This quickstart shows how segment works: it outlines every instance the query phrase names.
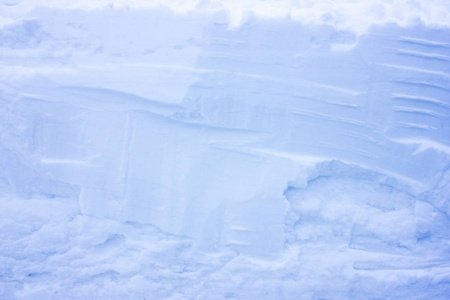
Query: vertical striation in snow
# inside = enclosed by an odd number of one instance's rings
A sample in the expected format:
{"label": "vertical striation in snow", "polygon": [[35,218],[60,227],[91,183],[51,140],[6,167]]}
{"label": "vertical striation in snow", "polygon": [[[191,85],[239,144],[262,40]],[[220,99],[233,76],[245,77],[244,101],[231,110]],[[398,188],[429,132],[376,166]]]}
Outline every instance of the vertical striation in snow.
{"label": "vertical striation in snow", "polygon": [[[0,18],[0,238],[0,298],[67,298],[242,299],[325,299],[396,298],[442,299],[449,293],[450,143],[450,37],[447,20],[448,11],[437,14],[437,2],[425,14],[415,11],[411,3],[404,4],[412,14],[398,18],[400,1],[369,1],[371,5],[302,1],[297,9],[279,8],[276,18],[268,18],[265,4],[257,1],[253,10],[233,2],[210,1],[166,8],[134,2],[127,7],[102,4],[93,10],[80,1],[78,9],[61,9],[69,4],[31,8],[23,1],[8,1],[4,20]],[[371,12],[367,25],[355,15],[343,24],[350,7]],[[418,14],[423,21],[412,22]]]}

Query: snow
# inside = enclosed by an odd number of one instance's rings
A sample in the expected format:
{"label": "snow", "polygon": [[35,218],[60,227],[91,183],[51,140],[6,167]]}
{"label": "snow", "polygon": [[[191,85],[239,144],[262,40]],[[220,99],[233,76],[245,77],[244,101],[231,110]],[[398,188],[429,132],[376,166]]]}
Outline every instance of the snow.
{"label": "snow", "polygon": [[29,1],[11,0],[0,3],[0,299],[446,299],[450,293],[450,7],[446,1],[329,1],[163,1]]}

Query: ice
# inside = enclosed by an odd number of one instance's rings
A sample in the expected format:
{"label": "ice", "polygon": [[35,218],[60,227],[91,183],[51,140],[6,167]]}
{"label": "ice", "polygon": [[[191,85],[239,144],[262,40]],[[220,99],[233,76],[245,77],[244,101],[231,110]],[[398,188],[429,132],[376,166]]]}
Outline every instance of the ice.
{"label": "ice", "polygon": [[0,299],[446,299],[450,293],[450,97],[450,8],[444,0],[425,3],[398,1],[179,1],[22,1],[10,0],[0,4],[0,276]]}

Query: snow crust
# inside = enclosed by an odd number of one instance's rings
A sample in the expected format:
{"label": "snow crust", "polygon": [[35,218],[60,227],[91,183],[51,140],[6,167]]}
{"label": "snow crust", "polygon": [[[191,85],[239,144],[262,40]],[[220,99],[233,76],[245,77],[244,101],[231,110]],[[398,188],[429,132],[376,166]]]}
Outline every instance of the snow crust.
{"label": "snow crust", "polygon": [[173,0],[169,1],[161,0],[98,0],[94,1],[84,0],[73,1],[63,0],[3,0],[3,6],[11,11],[5,15],[15,17],[38,7],[53,7],[61,9],[79,9],[87,11],[109,8],[135,9],[158,8],[165,7],[178,14],[184,14],[194,12],[200,12],[204,14],[213,14],[219,12],[225,12],[227,16],[227,21],[229,29],[235,29],[244,24],[252,16],[268,19],[288,18],[309,25],[329,25],[342,30],[349,30],[361,34],[367,31],[372,25],[394,23],[404,27],[420,22],[430,26],[447,26],[450,22],[450,3],[445,0],[430,0],[425,2],[401,0],[366,0],[362,1],[348,0],[331,1],[327,0],[244,0]]}
{"label": "snow crust", "polygon": [[444,1],[236,1],[122,1],[28,1],[10,0],[2,2],[0,27],[0,298],[14,299],[445,299],[450,293],[450,24],[448,3]]}

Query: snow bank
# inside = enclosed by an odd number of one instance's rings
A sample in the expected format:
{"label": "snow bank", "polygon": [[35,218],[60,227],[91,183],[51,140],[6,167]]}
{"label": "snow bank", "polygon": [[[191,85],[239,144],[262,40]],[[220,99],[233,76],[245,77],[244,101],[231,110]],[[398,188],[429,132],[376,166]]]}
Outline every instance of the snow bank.
{"label": "snow bank", "polygon": [[5,298],[115,299],[351,299],[374,297],[443,299],[449,292],[450,144],[450,91],[449,78],[450,50],[449,7],[443,0],[421,4],[409,1],[310,1],[296,2],[248,1],[158,2],[4,1],[0,32],[0,188],[1,202],[0,295]]}

